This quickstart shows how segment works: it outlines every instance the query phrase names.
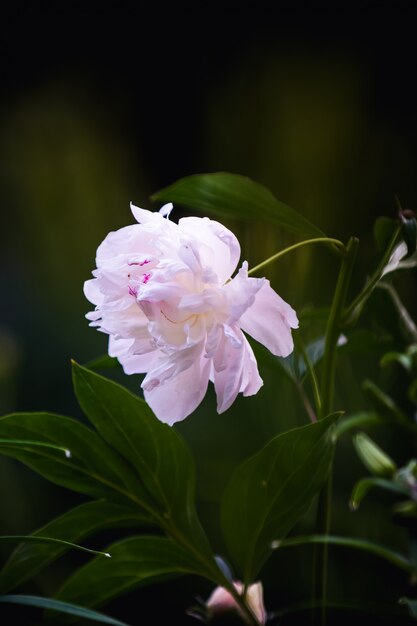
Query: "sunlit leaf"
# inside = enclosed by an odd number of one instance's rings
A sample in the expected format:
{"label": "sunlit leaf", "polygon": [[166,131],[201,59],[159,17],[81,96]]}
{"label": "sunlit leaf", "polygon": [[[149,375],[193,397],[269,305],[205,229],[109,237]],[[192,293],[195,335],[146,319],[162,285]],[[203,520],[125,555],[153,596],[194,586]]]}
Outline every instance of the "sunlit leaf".
{"label": "sunlit leaf", "polygon": [[125,623],[113,618],[98,612],[87,609],[73,604],[52,599],[29,595],[6,595],[0,597],[0,603],[8,603],[35,607],[49,610],[55,612],[105,624],[112,626],[129,626]]}
{"label": "sunlit leaf", "polygon": [[16,587],[32,577],[38,572],[69,549],[67,542],[78,542],[91,535],[106,528],[113,528],[122,526],[137,527],[150,522],[138,511],[136,512],[129,508],[101,501],[84,503],[58,517],[39,529],[28,539],[35,542],[39,536],[47,536],[58,543],[22,543],[13,552],[0,573],[0,590],[4,593]]}
{"label": "sunlit leaf", "polygon": [[231,556],[236,566],[246,582],[252,581],[271,551],[271,545],[274,540],[281,540],[308,509],[314,497],[322,485],[328,473],[333,455],[334,445],[332,433],[336,416],[332,415],[320,422],[286,432],[274,438],[258,453],[238,467],[225,491],[222,506],[222,524],[224,537]]}
{"label": "sunlit leaf", "polygon": [[151,200],[176,203],[190,209],[222,218],[236,218],[240,219],[265,220],[276,223],[292,232],[302,233],[306,235],[323,236],[322,231],[293,209],[284,203],[277,200],[268,189],[246,177],[225,172],[192,175],[181,179],[154,194]]}

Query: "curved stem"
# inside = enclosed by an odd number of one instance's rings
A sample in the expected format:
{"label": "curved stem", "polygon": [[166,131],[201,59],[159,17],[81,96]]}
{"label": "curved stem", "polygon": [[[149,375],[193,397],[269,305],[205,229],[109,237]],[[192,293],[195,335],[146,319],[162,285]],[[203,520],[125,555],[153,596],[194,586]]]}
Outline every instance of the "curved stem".
{"label": "curved stem", "polygon": [[369,296],[381,278],[384,269],[388,262],[393,251],[399,235],[401,231],[401,226],[398,226],[394,232],[388,245],[376,269],[362,290],[354,299],[345,312],[343,320],[345,324],[351,324],[359,315],[361,310],[361,306]]}
{"label": "curved stem", "polygon": [[259,264],[255,266],[248,271],[248,276],[256,272],[260,269],[268,265],[283,256],[287,253],[292,251],[300,247],[314,243],[319,243],[332,244],[332,246],[336,247],[339,253],[346,253],[346,249],[343,243],[336,239],[324,237],[320,237],[302,241],[292,245],[273,255]]}

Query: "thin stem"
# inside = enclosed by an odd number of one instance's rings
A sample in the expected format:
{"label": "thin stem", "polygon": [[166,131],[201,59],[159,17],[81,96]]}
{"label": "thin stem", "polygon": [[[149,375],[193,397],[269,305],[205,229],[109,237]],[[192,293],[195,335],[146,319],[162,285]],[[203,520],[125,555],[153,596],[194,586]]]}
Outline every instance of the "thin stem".
{"label": "thin stem", "polygon": [[388,245],[376,269],[360,293],[356,296],[352,302],[347,308],[344,314],[343,320],[345,324],[349,324],[353,322],[360,313],[361,310],[360,305],[364,303],[380,280],[384,269],[388,262],[394,249],[396,243],[402,227],[399,225],[394,232]]}
{"label": "thin stem", "polygon": [[318,381],[316,375],[315,370],[312,363],[301,337],[297,334],[294,340],[301,354],[307,369],[309,375],[311,379],[312,386],[315,403],[316,413],[320,415],[321,407],[321,399]]}
{"label": "thin stem", "polygon": [[268,265],[283,256],[287,253],[292,251],[298,248],[309,244],[316,243],[321,243],[330,244],[337,248],[338,252],[346,253],[346,249],[343,243],[336,239],[324,237],[320,237],[306,240],[299,242],[288,247],[273,255],[252,268],[248,271],[248,275],[254,274],[260,269]]}
{"label": "thin stem", "polygon": [[[318,418],[323,419],[331,412],[333,403],[335,374],[335,364],[337,343],[341,327],[341,321],[344,307],[358,245],[358,240],[352,236],[347,245],[346,254],[343,258],[336,286],[326,331],[321,384],[321,404]],[[321,625],[325,626],[326,622],[327,581],[328,547],[325,543],[315,555],[315,565],[317,585],[317,596],[323,607],[321,614]],[[317,530],[319,534],[327,535],[330,529],[331,515],[332,476],[330,471],[329,477],[319,496],[317,516]]]}

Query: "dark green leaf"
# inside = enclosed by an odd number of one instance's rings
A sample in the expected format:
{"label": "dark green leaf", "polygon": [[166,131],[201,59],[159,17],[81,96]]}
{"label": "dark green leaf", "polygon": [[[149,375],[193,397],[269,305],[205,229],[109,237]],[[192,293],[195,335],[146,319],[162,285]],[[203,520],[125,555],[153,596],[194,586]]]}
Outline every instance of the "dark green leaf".
{"label": "dark green leaf", "polygon": [[16,587],[32,577],[47,565],[68,550],[65,541],[77,542],[103,529],[124,526],[137,526],[149,523],[146,518],[128,508],[100,501],[82,504],[53,520],[38,530],[30,538],[35,542],[39,535],[54,538],[56,542],[64,539],[64,543],[53,545],[26,543],[19,545],[11,555],[0,574],[0,590],[4,593]]}
{"label": "dark green leaf", "polygon": [[185,177],[152,195],[152,200],[177,203],[193,210],[211,214],[221,218],[233,218],[258,220],[262,219],[276,223],[290,231],[315,236],[323,236],[322,231],[312,224],[303,216],[287,205],[277,200],[268,189],[246,177],[225,172],[207,174],[201,174]]}
{"label": "dark green leaf", "polygon": [[398,220],[393,219],[382,216],[382,217],[377,218],[374,224],[374,237],[376,245],[378,252],[382,253],[388,246],[390,241],[394,235],[398,228]]}
{"label": "dark green leaf", "polygon": [[194,561],[187,552],[170,539],[154,536],[141,536],[131,538],[112,544],[106,548],[112,555],[112,559],[94,559],[75,573],[64,585],[57,595],[57,599],[76,603],[83,606],[92,607],[100,606],[114,597],[143,585],[180,576],[186,574],[201,574]]}
{"label": "dark green leaf", "polygon": [[[23,413],[8,415],[0,419],[0,435],[1,439],[36,440],[34,444],[0,443],[1,453],[19,460],[46,478],[59,485],[96,497],[123,498],[122,494],[127,494],[129,489],[139,489],[137,479],[124,461],[104,442],[93,431],[74,419],[47,413]],[[48,446],[39,446],[40,441],[71,451],[69,457],[63,454],[61,449],[57,450]]]}
{"label": "dark green leaf", "polygon": [[283,538],[306,511],[327,476],[332,459],[334,446],[331,427],[337,417],[333,415],[320,422],[286,432],[274,438],[258,453],[238,467],[224,493],[222,511],[222,524],[225,540],[235,564],[247,583],[253,579],[270,553],[272,542]]}
{"label": "dark green leaf", "polygon": [[411,561],[401,554],[378,544],[365,540],[348,537],[342,537],[327,535],[311,535],[292,538],[274,543],[274,549],[279,549],[296,546],[311,544],[326,544],[331,545],[364,551],[375,555],[389,562],[397,567],[410,573],[414,573],[415,569]]}
{"label": "dark green leaf", "polygon": [[153,512],[156,522],[184,545],[191,546],[204,554],[211,567],[215,566],[214,559],[206,537],[198,520],[195,509],[195,475],[193,461],[189,450],[175,429],[158,421],[146,403],[121,386],[74,363],[73,374],[75,391],[81,406],[88,417],[103,437],[134,465],[149,495],[149,511]]}
{"label": "dark green leaf", "polygon": [[93,371],[97,371],[110,368],[121,367],[119,362],[117,358],[111,357],[107,354],[99,357],[90,361],[83,366]]}
{"label": "dark green leaf", "polygon": [[26,446],[34,447],[38,446],[55,450],[61,451],[67,458],[71,458],[71,451],[61,446],[54,445],[49,443],[32,440],[21,439],[5,438],[0,438],[0,446],[3,447],[8,445],[14,447],[21,445]]}
{"label": "dark green leaf", "polygon": [[4,596],[0,596],[0,603],[9,603],[29,606],[46,609],[57,612],[89,620],[98,622],[112,626],[128,626],[127,624],[98,612],[83,608],[83,607],[68,603],[52,599],[28,595],[8,595]]}

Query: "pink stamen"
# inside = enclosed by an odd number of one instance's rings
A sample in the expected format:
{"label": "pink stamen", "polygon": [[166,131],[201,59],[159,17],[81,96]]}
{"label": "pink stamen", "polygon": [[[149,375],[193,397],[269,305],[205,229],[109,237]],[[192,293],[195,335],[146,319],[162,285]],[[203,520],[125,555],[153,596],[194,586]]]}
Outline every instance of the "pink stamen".
{"label": "pink stamen", "polygon": [[151,275],[150,273],[146,274],[146,273],[143,276],[142,281],[145,285],[149,280]]}
{"label": "pink stamen", "polygon": [[136,297],[137,295],[137,291],[130,286],[128,288],[129,295]]}
{"label": "pink stamen", "polygon": [[129,262],[128,264],[129,266],[133,266],[137,265],[142,267],[143,266],[151,262],[151,260],[150,259],[146,259],[140,262]]}

